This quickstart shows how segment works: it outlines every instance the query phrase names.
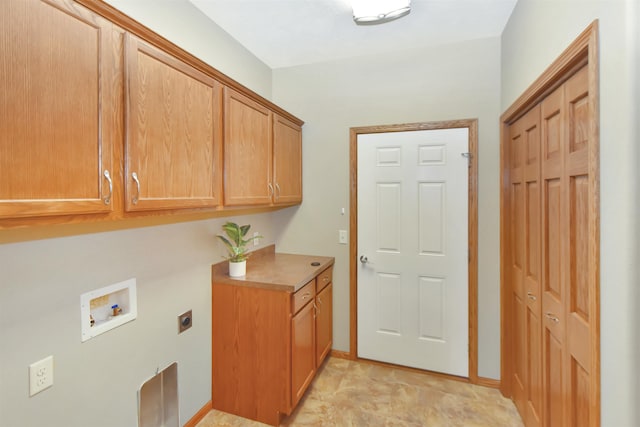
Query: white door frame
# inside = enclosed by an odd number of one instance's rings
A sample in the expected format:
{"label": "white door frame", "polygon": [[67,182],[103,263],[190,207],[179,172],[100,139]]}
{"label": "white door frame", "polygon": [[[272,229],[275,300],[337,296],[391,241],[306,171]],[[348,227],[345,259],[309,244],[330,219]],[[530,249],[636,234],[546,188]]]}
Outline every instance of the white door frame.
{"label": "white door frame", "polygon": [[350,128],[350,245],[349,249],[350,269],[350,350],[347,356],[353,360],[357,360],[357,299],[358,239],[357,172],[357,139],[359,134],[383,133],[456,128],[469,128],[469,149],[471,159],[469,169],[468,201],[469,247],[468,291],[469,323],[469,374],[468,381],[471,383],[499,387],[499,381],[489,379],[479,378],[477,372],[478,341],[477,336],[478,329],[477,306],[477,163],[477,157],[478,122],[476,118],[461,120],[361,127]]}

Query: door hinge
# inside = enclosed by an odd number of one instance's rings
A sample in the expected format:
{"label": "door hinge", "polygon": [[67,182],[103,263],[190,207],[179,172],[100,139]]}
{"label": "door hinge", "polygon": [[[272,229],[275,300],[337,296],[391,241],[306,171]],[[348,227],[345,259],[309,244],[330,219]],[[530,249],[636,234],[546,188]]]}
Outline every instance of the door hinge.
{"label": "door hinge", "polygon": [[473,154],[470,152],[465,152],[461,153],[461,156],[467,158],[469,167],[471,166],[471,163],[473,159]]}

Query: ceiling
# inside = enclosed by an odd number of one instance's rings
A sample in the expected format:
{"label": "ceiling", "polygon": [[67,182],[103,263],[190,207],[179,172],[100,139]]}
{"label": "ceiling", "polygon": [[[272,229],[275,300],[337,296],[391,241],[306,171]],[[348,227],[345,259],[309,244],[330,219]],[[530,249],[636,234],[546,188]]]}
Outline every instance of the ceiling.
{"label": "ceiling", "polygon": [[352,11],[348,0],[189,0],[198,8],[272,69],[367,55],[383,54],[396,50],[410,50],[468,40],[499,36],[503,31],[517,0],[413,0],[411,13],[406,17],[380,25],[358,26],[352,21]]}

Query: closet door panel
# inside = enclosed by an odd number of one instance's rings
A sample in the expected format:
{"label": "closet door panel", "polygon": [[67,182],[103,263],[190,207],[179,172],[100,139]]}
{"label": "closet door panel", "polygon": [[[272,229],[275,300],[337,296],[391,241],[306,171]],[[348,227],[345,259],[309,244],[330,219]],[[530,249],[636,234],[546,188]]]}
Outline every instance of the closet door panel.
{"label": "closet door panel", "polygon": [[589,189],[587,176],[570,177],[570,210],[571,214],[570,225],[570,230],[571,244],[569,245],[571,262],[570,269],[570,299],[569,312],[573,315],[587,323],[589,322],[589,299],[588,274],[588,208]]}
{"label": "closet door panel", "polygon": [[539,316],[532,309],[527,309],[528,345],[528,359],[527,369],[529,374],[528,378],[527,391],[528,400],[525,418],[527,421],[527,427],[540,426],[542,422],[543,394],[542,362],[542,329]]}
{"label": "closet door panel", "polygon": [[526,414],[526,405],[527,399],[526,392],[528,384],[527,373],[527,340],[526,317],[526,306],[524,301],[516,294],[514,294],[513,304],[514,310],[514,377],[514,401],[521,415]]}
{"label": "closet door panel", "polygon": [[544,202],[544,229],[543,233],[544,245],[544,299],[545,311],[553,305],[554,310],[561,310],[562,304],[562,277],[561,242],[562,225],[561,213],[562,191],[560,179],[551,179],[545,181]]}
{"label": "closet door panel", "polygon": [[[564,281],[563,272],[563,251],[565,240],[563,235],[566,231],[563,217],[564,211],[563,203],[565,188],[562,177],[562,160],[563,118],[564,90],[561,86],[541,103],[541,119],[542,159],[541,168],[543,187],[542,201],[543,225],[542,233],[543,239],[542,265],[543,271],[542,283],[543,293],[543,308],[545,319],[545,324],[558,324],[563,318]],[[561,342],[565,341],[563,336],[555,336]]]}
{"label": "closet door panel", "polygon": [[586,66],[565,83],[565,90],[568,125],[566,129],[566,154],[565,167],[568,185],[567,204],[569,228],[567,251],[567,272],[568,294],[565,303],[567,315],[567,336],[569,359],[569,421],[570,425],[589,425],[589,408],[591,376],[591,350],[589,344],[595,326],[589,303],[593,299],[589,277],[589,253],[590,249],[589,229],[593,213],[589,210],[591,190],[588,164],[589,142],[589,101],[587,71]]}
{"label": "closet door panel", "polygon": [[523,274],[525,262],[524,257],[524,231],[525,197],[524,185],[522,181],[524,170],[523,164],[525,143],[524,142],[525,135],[521,120],[510,127],[510,159],[511,163],[510,174],[511,179],[510,190],[510,219],[511,273],[513,334],[513,375],[512,380],[514,401],[521,415],[526,412],[526,388],[528,382],[526,376],[526,362],[527,358],[526,339],[527,335],[526,324],[526,307]]}
{"label": "closet door panel", "polygon": [[564,405],[565,396],[562,378],[563,378],[564,345],[561,341],[557,339],[549,329],[544,328],[544,348],[545,382],[545,420],[544,425],[551,427],[560,427],[564,425]]}
{"label": "closet door panel", "polygon": [[571,425],[578,426],[586,426],[590,425],[589,395],[590,395],[590,376],[587,370],[580,365],[577,360],[572,358],[571,375],[572,380],[571,385],[572,390],[570,406],[571,406],[571,417],[572,421]]}
{"label": "closet door panel", "polygon": [[511,160],[514,167],[510,168],[511,184],[511,229],[513,301],[513,323],[514,371],[513,380],[514,400],[518,409],[528,426],[539,426],[541,421],[542,395],[542,345],[540,311],[540,221],[540,109],[536,106],[515,123],[510,130],[511,138]]}
{"label": "closet door panel", "polygon": [[541,179],[543,183],[542,206],[542,289],[543,355],[543,377],[545,426],[564,426],[566,410],[566,356],[564,302],[566,293],[565,284],[565,263],[566,227],[565,184],[562,174],[563,165],[565,128],[564,93],[562,85],[541,103],[541,134],[542,148]]}
{"label": "closet door panel", "polygon": [[[526,216],[526,241],[527,247],[526,270],[526,285],[528,292],[534,293],[537,296],[539,292],[540,272],[540,195],[538,178],[536,177],[526,183],[526,203],[527,207]],[[537,299],[531,302],[537,302]]]}
{"label": "closet door panel", "polygon": [[540,203],[540,107],[535,107],[523,117],[526,155],[524,181],[525,181],[524,244],[525,250],[524,283],[526,294],[526,362],[527,380],[526,391],[527,405],[525,417],[528,427],[539,426],[541,422],[542,410],[542,346],[540,270],[540,226],[541,222]]}

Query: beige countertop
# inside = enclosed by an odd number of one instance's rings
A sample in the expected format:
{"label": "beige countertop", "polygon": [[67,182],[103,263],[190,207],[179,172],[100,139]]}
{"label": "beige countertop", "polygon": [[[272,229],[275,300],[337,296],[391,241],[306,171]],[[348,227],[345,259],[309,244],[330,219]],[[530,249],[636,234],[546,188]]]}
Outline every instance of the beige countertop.
{"label": "beige countertop", "polygon": [[[224,261],[212,266],[212,284],[229,284],[239,286],[257,287],[291,292],[295,292],[323,271],[334,264],[334,257],[329,257],[293,254],[276,253],[274,244],[255,252],[248,260],[246,276],[233,278],[228,275],[228,262]],[[319,265],[310,265],[313,263],[319,263]]]}

